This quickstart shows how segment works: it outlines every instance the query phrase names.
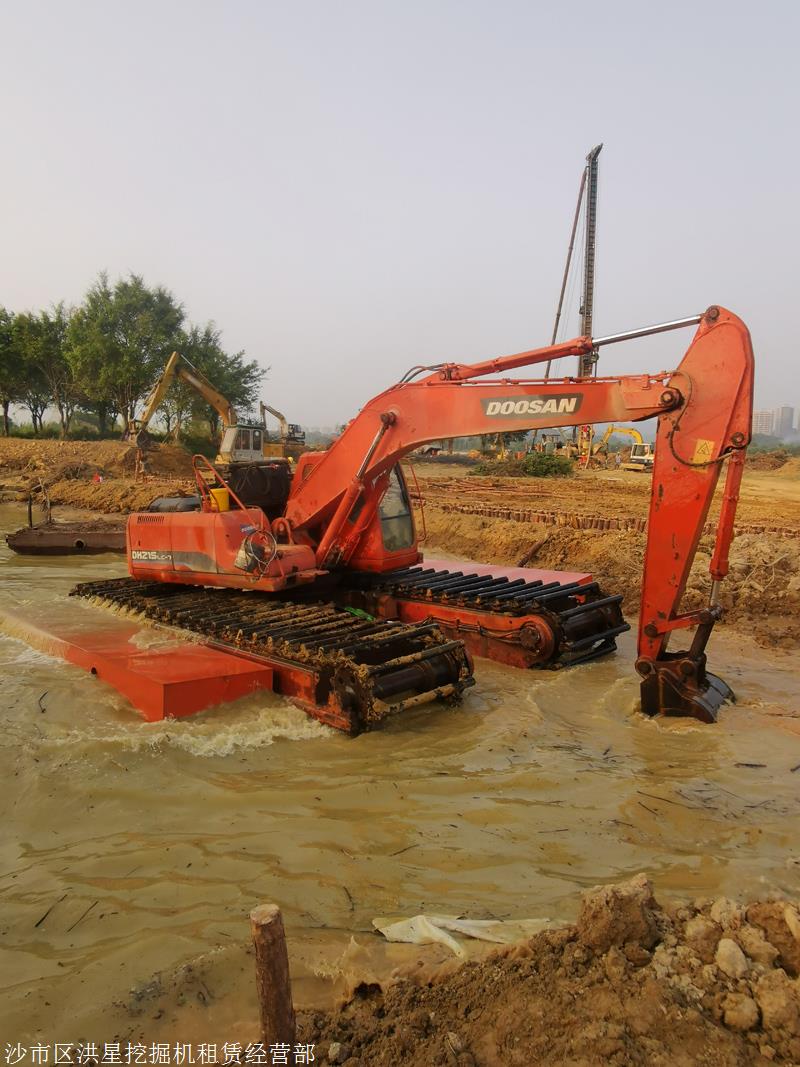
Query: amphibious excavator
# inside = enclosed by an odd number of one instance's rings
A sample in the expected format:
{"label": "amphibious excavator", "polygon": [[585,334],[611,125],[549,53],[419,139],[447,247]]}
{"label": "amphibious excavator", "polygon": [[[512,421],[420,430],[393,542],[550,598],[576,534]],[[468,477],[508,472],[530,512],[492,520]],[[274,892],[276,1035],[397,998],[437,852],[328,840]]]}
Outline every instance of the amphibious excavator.
{"label": "amphibious excavator", "polygon": [[[588,574],[573,580],[523,569],[468,565],[426,566],[421,555],[400,460],[424,443],[444,438],[603,422],[658,420],[636,657],[644,714],[688,715],[710,723],[733,694],[727,684],[706,670],[706,644],[721,613],[717,589],[725,576],[752,413],[753,355],[747,326],[731,312],[714,305],[703,314],[605,337],[588,337],[471,364],[447,363],[412,368],[399,382],[366,403],[327,451],[302,454],[289,485],[279,484],[267,510],[240,497],[206,459],[195,457],[198,493],[195,511],[172,514],[133,513],[127,523],[129,578],[81,584],[74,592],[202,636],[208,643],[272,665],[276,688],[321,720],[353,734],[372,726],[386,715],[437,698],[456,700],[474,680],[471,653],[519,667],[572,665],[608,653],[626,629],[618,594],[606,594]],[[605,345],[689,326],[698,328],[677,370],[624,376],[533,379],[511,376],[512,371],[567,356],[591,353]],[[719,477],[727,464],[706,607],[681,612],[681,599]],[[668,650],[674,631],[696,628],[689,648]]]}

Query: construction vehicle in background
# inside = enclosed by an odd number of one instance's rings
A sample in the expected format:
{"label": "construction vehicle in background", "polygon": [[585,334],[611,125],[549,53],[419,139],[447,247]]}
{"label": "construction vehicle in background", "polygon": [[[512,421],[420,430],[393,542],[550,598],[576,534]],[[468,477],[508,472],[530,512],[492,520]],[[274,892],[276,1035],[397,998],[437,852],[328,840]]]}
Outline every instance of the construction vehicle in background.
{"label": "construction vehicle in background", "polygon": [[633,445],[628,459],[623,461],[621,465],[622,469],[627,470],[648,472],[654,470],[655,456],[655,446],[649,442],[640,442]]}
{"label": "construction vehicle in background", "polygon": [[[179,353],[173,351],[162,373],[145,402],[141,418],[129,421],[125,439],[133,441],[144,455],[153,442],[147,429],[155,413],[162,403],[172,382],[176,380],[189,385],[217,412],[220,420],[221,435],[215,465],[228,485],[246,505],[260,507],[272,518],[278,518],[288,497],[291,480],[289,461],[301,453],[305,445],[305,434],[297,424],[289,424],[283,414],[261,403],[261,422],[240,420],[231,402],[195,367]],[[199,498],[160,498],[153,505],[161,511],[184,510],[199,502]],[[281,428],[279,442],[269,441],[265,415],[267,411],[277,418]],[[140,464],[146,468],[146,459]]]}
{"label": "construction vehicle in background", "polygon": [[[217,413],[220,419],[221,437],[216,463],[224,465],[259,462],[265,459],[294,458],[305,449],[305,434],[301,426],[288,422],[284,414],[261,401],[260,406],[261,421],[257,423],[239,419],[231,402],[195,367],[179,353],[173,352],[157,382],[146,399],[141,418],[130,420],[124,437],[144,450],[153,444],[148,431],[150,422],[167,395],[168,389],[174,380],[181,381],[193,388]],[[277,441],[273,440],[267,429],[266,420],[267,412],[275,417],[280,427]]]}
{"label": "construction vehicle in background", "polygon": [[[299,424],[289,423],[284,414],[260,401],[260,413],[264,434],[264,455],[274,458],[285,458],[294,460],[305,450],[306,444],[305,432]],[[266,416],[269,412],[279,423],[279,436],[277,441],[272,440],[267,429]]]}
{"label": "construction vehicle in background", "polygon": [[645,442],[641,432],[632,427],[610,424],[596,445],[592,442],[593,434],[589,436],[586,448],[580,458],[582,466],[589,467],[599,465],[605,466],[605,461],[608,457],[608,444],[613,435],[629,436],[633,442],[628,459],[622,461],[620,465],[622,469],[640,471],[652,471],[654,463],[655,450],[653,445],[649,442]]}
{"label": "construction vehicle in background", "polygon": [[173,352],[169,358],[164,370],[145,401],[141,417],[129,420],[124,438],[144,450],[152,447],[153,440],[148,431],[149,426],[156,412],[163,402],[173,381],[180,381],[190,386],[218,413],[221,426],[221,438],[216,463],[225,465],[253,462],[263,459],[263,427],[255,423],[239,422],[233,405],[207,378],[184,357],[177,352]]}
{"label": "construction vehicle in background", "polygon": [[[446,363],[412,368],[399,382],[365,404],[327,451],[304,453],[297,463],[288,497],[265,509],[246,505],[207,460],[196,456],[199,511],[180,514],[131,513],[127,525],[129,578],[81,584],[74,591],[201,635],[214,644],[273,667],[275,687],[322,721],[356,734],[387,715],[438,698],[456,699],[473,681],[472,653],[515,666],[566,666],[607,654],[628,626],[621,615],[621,595],[605,593],[589,574],[573,578],[528,569],[462,564],[431,567],[423,562],[400,460],[424,443],[444,438],[613,421],[659,420],[644,564],[636,668],[641,678],[641,705],[645,714],[688,715],[709,723],[733,692],[706,668],[706,644],[721,613],[717,590],[726,573],[745,452],[751,436],[753,357],[748,329],[735,314],[714,305],[703,314],[606,337],[584,338],[471,364]],[[698,329],[677,370],[638,375],[537,380],[511,378],[510,371],[563,357],[593,353],[602,346],[692,325]],[[681,600],[722,468],[727,470],[705,607],[681,611]],[[230,494],[231,510],[217,510],[203,473],[209,471]],[[669,640],[688,628],[697,628],[689,647],[670,651]]]}

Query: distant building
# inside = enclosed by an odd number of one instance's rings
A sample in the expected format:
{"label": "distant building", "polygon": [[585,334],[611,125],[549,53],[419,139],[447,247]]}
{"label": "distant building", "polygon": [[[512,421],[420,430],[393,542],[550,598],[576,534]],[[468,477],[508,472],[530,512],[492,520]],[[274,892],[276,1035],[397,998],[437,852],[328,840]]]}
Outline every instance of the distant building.
{"label": "distant building", "polygon": [[775,422],[775,414],[771,411],[763,410],[753,412],[753,433],[767,435],[772,435]]}
{"label": "distant building", "polygon": [[773,434],[783,440],[792,434],[794,426],[794,408],[791,406],[782,406],[775,410],[775,416],[773,426]]}

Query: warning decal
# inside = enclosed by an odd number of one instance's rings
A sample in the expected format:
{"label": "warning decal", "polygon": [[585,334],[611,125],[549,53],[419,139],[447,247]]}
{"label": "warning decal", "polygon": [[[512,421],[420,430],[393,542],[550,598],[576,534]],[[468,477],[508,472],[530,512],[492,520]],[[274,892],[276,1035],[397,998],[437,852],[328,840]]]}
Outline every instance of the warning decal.
{"label": "warning decal", "polygon": [[715,453],[715,441],[704,439],[698,439],[696,443],[692,459],[692,463],[696,464],[700,464],[711,461],[714,457]]}

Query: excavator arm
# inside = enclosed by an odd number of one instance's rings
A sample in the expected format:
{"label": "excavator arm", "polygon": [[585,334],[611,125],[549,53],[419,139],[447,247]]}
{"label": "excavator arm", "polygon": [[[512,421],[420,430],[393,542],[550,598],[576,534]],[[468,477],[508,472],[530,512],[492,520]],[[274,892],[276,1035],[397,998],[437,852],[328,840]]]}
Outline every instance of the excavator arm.
{"label": "excavator arm", "polygon": [[130,420],[126,429],[126,439],[131,440],[143,446],[147,440],[147,430],[152,417],[163,401],[174,378],[176,370],[181,358],[177,352],[173,352],[169,358],[164,370],[145,401],[141,416],[137,419]]}
{"label": "excavator arm", "polygon": [[[296,481],[285,513],[291,530],[315,543],[317,566],[326,569],[347,564],[374,517],[391,468],[415,447],[442,438],[593,423],[658,419],[657,442],[648,525],[636,667],[642,678],[642,703],[645,713],[688,714],[712,722],[720,705],[733,695],[725,684],[705,671],[705,647],[720,610],[716,597],[718,583],[725,577],[746,447],[752,431],[753,355],[748,329],[735,314],[716,306],[700,316],[604,338],[587,338],[474,364],[446,364],[431,368],[415,368],[405,379],[368,403],[328,451]],[[696,335],[676,371],[636,376],[531,380],[503,377],[508,371],[569,355],[580,355],[606,344],[696,324]],[[723,465],[727,463],[727,475],[710,572],[712,578],[708,607],[681,614],[680,603]],[[697,627],[691,647],[681,653],[666,649],[673,630]],[[488,374],[502,377],[482,382]]]}
{"label": "excavator arm", "polygon": [[143,447],[147,439],[147,429],[152,418],[164,399],[173,380],[177,379],[183,381],[190,386],[214,408],[220,416],[223,432],[228,426],[235,425],[237,421],[235,410],[229,401],[187,360],[177,352],[172,352],[163,372],[145,401],[143,412],[139,419],[130,422],[125,436]]}
{"label": "excavator arm", "polygon": [[594,455],[600,452],[606,447],[612,436],[617,435],[623,435],[628,436],[637,444],[643,444],[643,437],[641,433],[633,427],[619,426],[610,424],[606,429],[599,441],[592,449],[592,454]]}
{"label": "excavator arm", "polygon": [[260,415],[262,423],[266,430],[266,414],[267,412],[274,416],[278,422],[280,427],[280,439],[285,442],[288,438],[289,434],[288,419],[280,412],[262,401],[260,404]]}

